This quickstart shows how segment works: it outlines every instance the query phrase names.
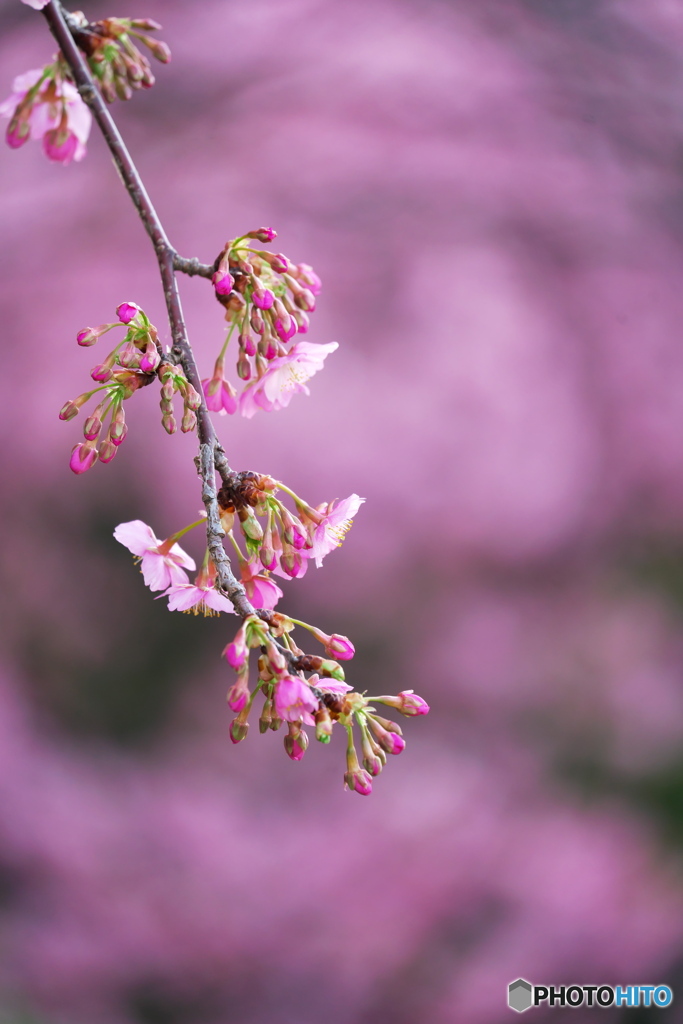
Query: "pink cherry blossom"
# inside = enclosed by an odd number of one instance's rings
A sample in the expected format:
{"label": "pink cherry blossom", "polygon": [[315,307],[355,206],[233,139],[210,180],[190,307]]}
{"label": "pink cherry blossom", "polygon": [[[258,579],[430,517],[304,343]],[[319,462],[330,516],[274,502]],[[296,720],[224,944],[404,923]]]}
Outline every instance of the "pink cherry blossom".
{"label": "pink cherry blossom", "polygon": [[221,415],[234,414],[237,409],[236,391],[229,382],[222,377],[214,376],[213,378],[202,380],[202,385],[208,409]]}
{"label": "pink cherry blossom", "polygon": [[46,156],[55,161],[65,163],[81,160],[86,152],[86,145],[92,121],[91,113],[73,84],[57,77],[46,77],[40,86],[30,106],[20,111],[18,122],[14,120],[16,112],[33,86],[43,77],[44,69],[34,69],[14,78],[12,95],[0,107],[0,114],[10,119],[7,140],[10,146],[17,148],[30,138],[42,139]]}
{"label": "pink cherry blossom", "polygon": [[129,549],[140,560],[144,583],[153,591],[163,591],[170,587],[187,584],[188,578],[184,569],[195,570],[195,562],[176,542],[171,545],[158,539],[150,527],[140,520],[118,524],[114,532],[115,539]]}
{"label": "pink cherry blossom", "polygon": [[194,615],[201,614],[208,616],[222,612],[234,613],[234,609],[230,601],[218,592],[211,584],[202,585],[183,583],[170,587],[162,596],[168,597],[168,608],[172,611],[192,611]]}
{"label": "pink cherry blossom", "polygon": [[338,348],[336,341],[326,345],[318,345],[308,342],[302,341],[296,343],[286,355],[273,359],[262,377],[246,386],[241,396],[239,405],[241,414],[250,419],[258,410],[273,411],[286,407],[294,394],[298,392],[311,393],[304,383],[322,368],[326,357]]}
{"label": "pink cherry blossom", "polygon": [[352,525],[352,521],[365,499],[353,494],[348,498],[330,503],[327,512],[323,513],[323,520],[315,529],[312,537],[313,547],[303,552],[307,556],[315,559],[316,567],[321,567],[324,557],[337,547],[341,546],[345,536]]}
{"label": "pink cherry blossom", "polygon": [[314,696],[309,685],[300,676],[285,676],[276,684],[274,696],[274,704],[277,715],[285,721],[294,722],[301,720],[310,725],[315,724],[312,715],[318,708],[318,702]]}

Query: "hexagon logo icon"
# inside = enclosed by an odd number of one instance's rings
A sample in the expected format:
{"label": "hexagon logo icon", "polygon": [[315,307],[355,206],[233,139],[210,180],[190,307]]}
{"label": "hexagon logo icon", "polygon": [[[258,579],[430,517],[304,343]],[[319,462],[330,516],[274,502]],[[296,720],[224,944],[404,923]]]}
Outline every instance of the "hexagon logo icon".
{"label": "hexagon logo icon", "polygon": [[518,1012],[523,1012],[529,1009],[532,1005],[533,1000],[532,993],[532,987],[530,983],[524,979],[519,978],[508,986],[508,1004],[510,1008]]}

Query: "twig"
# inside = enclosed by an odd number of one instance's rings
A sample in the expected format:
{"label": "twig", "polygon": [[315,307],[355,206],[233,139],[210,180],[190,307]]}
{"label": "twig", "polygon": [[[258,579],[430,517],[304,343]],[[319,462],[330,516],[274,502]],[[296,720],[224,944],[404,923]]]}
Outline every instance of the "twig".
{"label": "twig", "polygon": [[175,271],[210,277],[214,268],[179,256],[172,246],[116,125],[94,81],[86,61],[75,43],[58,0],[51,0],[43,10],[51,31],[72,74],[79,93],[92,112],[106,142],[122,181],[154,246],[161,276],[173,342],[172,357],[183,369],[186,377],[201,398],[201,407],[197,410],[198,434],[200,448],[199,465],[202,481],[202,496],[207,510],[207,544],[217,571],[219,588],[232,603],[237,613],[243,617],[255,613],[243,586],[235,577],[222,541],[224,532],[221,526],[216,496],[215,471],[216,466],[224,480],[231,472],[224,452],[218,441],[206,404],[196,363],[185,325]]}

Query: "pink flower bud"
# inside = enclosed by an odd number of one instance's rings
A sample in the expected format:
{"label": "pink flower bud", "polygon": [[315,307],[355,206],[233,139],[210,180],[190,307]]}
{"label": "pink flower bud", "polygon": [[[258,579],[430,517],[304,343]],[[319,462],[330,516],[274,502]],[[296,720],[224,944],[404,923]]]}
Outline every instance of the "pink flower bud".
{"label": "pink flower bud", "polygon": [[295,302],[298,307],[308,312],[314,311],[316,306],[314,294],[309,289],[302,289],[295,294],[294,299]]}
{"label": "pink flower bud", "polygon": [[429,713],[430,708],[426,701],[411,690],[399,692],[398,696],[399,704],[398,709],[401,713],[407,716],[415,716]]}
{"label": "pink flower bud", "polygon": [[[265,326],[263,318],[257,309],[252,309],[250,320],[250,323],[252,328],[256,334],[262,334]],[[252,355],[255,353],[248,353]]]}
{"label": "pink flower bud", "polygon": [[78,344],[83,347],[88,347],[93,345],[103,333],[110,329],[111,324],[102,324],[95,328],[85,328],[78,332],[76,339]]}
{"label": "pink flower bud", "polygon": [[248,332],[239,334],[239,344],[240,346],[248,356],[252,356],[256,354],[256,346],[254,340]]}
{"label": "pink flower bud", "polygon": [[63,421],[68,421],[74,418],[79,413],[79,405],[76,401],[70,400],[64,404],[59,413],[59,419]]}
{"label": "pink flower bud", "polygon": [[106,439],[100,446],[99,451],[99,460],[104,463],[108,463],[112,461],[118,452],[118,447],[110,439]]}
{"label": "pink flower bud", "polygon": [[163,63],[169,63],[171,59],[171,51],[167,44],[151,37],[145,36],[143,40],[145,44],[150,50],[156,59]]}
{"label": "pink flower bud", "polygon": [[96,440],[100,433],[102,428],[102,421],[96,413],[86,419],[83,432],[85,439],[91,441]]}
{"label": "pink flower bud", "polygon": [[174,415],[169,413],[162,416],[162,425],[166,432],[171,435],[175,433],[177,429],[177,425]]}
{"label": "pink flower bud", "polygon": [[332,634],[325,645],[325,650],[329,657],[347,661],[355,656],[355,649],[353,644],[347,637],[337,634]]}
{"label": "pink flower bud", "polygon": [[244,709],[249,698],[249,692],[247,678],[241,676],[233,686],[229,689],[227,697],[227,702],[232,711],[238,713]]}
{"label": "pink flower bud", "polygon": [[248,733],[249,725],[247,722],[240,722],[238,717],[230,724],[229,733],[231,741],[236,744],[245,739]]}
{"label": "pink flower bud", "polygon": [[249,651],[245,638],[244,630],[240,629],[232,642],[225,647],[223,651],[223,655],[231,666],[236,669],[241,667],[247,659]]}
{"label": "pink flower bud", "polygon": [[136,317],[141,311],[140,307],[135,302],[123,302],[116,308],[116,314],[122,324],[128,324],[136,318]]}
{"label": "pink flower bud", "polygon": [[30,134],[30,123],[26,120],[17,118],[13,118],[9,123],[6,134],[6,142],[12,148],[19,148],[28,141]]}
{"label": "pink flower bud", "polygon": [[141,354],[139,350],[133,342],[129,341],[120,348],[118,358],[119,364],[125,368],[137,368],[140,362]]}
{"label": "pink flower bud", "polygon": [[265,261],[268,262],[272,269],[279,273],[285,273],[289,271],[290,267],[289,261],[285,255],[281,253],[273,254],[265,252],[261,252],[260,254]]}
{"label": "pink flower bud", "polygon": [[104,382],[110,379],[112,375],[112,367],[114,366],[116,358],[116,352],[112,352],[103,363],[99,364],[92,368],[91,373],[92,379],[99,382]]}
{"label": "pink flower bud", "polygon": [[290,758],[295,761],[300,761],[303,757],[308,746],[308,735],[295,723],[289,723],[289,729],[288,733],[284,738],[284,746],[287,753]]}
{"label": "pink flower bud", "polygon": [[[275,296],[271,290],[259,288],[258,291],[255,287],[252,293],[252,300],[255,306],[263,310],[268,310],[273,304]],[[255,331],[256,329],[252,322],[252,328],[253,326]]]}
{"label": "pink flower bud", "polygon": [[230,273],[219,270],[212,275],[212,282],[217,295],[228,296],[233,289],[234,285],[234,281]]}
{"label": "pink flower bud", "polygon": [[245,354],[241,354],[237,363],[237,373],[240,378],[245,381],[251,380],[252,372],[251,364],[248,358]]}
{"label": "pink flower bud", "polygon": [[257,240],[263,243],[267,243],[272,241],[278,236],[275,230],[269,227],[261,227],[261,228],[248,232],[246,236],[248,238]]}
{"label": "pink flower bud", "polygon": [[344,780],[349,789],[353,790],[361,795],[370,795],[372,792],[372,782],[370,774],[364,769],[358,768],[353,771],[347,771],[344,776]]}
{"label": "pink flower bud", "polygon": [[160,364],[161,358],[155,345],[151,341],[147,346],[140,361],[139,368],[144,372],[154,372]]}
{"label": "pink flower bud", "polygon": [[194,411],[186,408],[181,420],[181,431],[185,433],[193,431],[196,427],[197,423],[197,418]]}
{"label": "pink flower bud", "polygon": [[374,753],[367,753],[363,759],[363,765],[369,775],[375,777],[380,774],[383,766],[379,756]]}
{"label": "pink flower bud", "polygon": [[303,310],[295,309],[292,314],[298,326],[298,333],[304,334],[308,332],[310,324],[308,316]]}
{"label": "pink flower bud", "polygon": [[315,273],[310,265],[302,263],[295,268],[297,272],[296,276],[308,286],[311,292],[315,295],[319,294],[322,288],[322,283],[320,277]]}
{"label": "pink flower bud", "polygon": [[92,467],[97,459],[97,450],[91,445],[79,443],[73,448],[69,463],[70,468],[74,473],[79,474],[83,473]]}

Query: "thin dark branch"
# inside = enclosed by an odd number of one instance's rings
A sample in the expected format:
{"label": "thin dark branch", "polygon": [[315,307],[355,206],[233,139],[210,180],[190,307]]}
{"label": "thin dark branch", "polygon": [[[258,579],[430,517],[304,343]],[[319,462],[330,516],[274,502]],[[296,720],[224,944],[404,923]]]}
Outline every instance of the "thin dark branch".
{"label": "thin dark branch", "polygon": [[172,356],[183,369],[188,380],[201,397],[201,406],[197,412],[200,449],[199,463],[202,480],[202,494],[207,512],[207,543],[217,571],[220,590],[230,599],[238,614],[244,616],[255,613],[243,586],[234,576],[231,565],[222,543],[224,532],[221,526],[216,496],[215,469],[217,464],[223,479],[231,472],[223,449],[219,446],[206,404],[196,363],[186,330],[175,272],[176,268],[190,274],[212,275],[212,268],[180,257],[171,245],[137,170],[114,121],[94,81],[87,63],[73,39],[60,3],[55,0],[51,0],[43,10],[51,31],[58,44],[80,94],[92,112],[106,142],[123,183],[154,246],[161,276],[173,341]]}

